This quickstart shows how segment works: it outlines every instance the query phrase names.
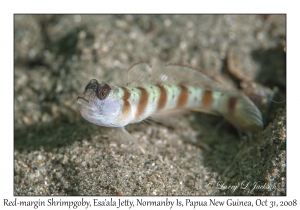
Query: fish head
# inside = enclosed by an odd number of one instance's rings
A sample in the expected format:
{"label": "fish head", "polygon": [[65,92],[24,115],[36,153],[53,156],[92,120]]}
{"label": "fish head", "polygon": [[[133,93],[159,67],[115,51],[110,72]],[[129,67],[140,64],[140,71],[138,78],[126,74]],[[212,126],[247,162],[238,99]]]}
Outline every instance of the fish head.
{"label": "fish head", "polygon": [[122,104],[118,95],[118,89],[103,82],[99,83],[96,79],[92,79],[88,84],[85,89],[82,95],[77,97],[77,105],[80,111],[82,116],[88,121],[95,124],[102,126],[109,127],[118,127],[115,122],[122,111]]}

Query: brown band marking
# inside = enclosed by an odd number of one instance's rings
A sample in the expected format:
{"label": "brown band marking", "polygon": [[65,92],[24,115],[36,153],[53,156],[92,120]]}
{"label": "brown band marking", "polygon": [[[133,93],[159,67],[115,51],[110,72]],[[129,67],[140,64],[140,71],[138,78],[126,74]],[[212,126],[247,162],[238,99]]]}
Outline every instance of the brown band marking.
{"label": "brown band marking", "polygon": [[166,90],[163,86],[159,85],[157,86],[160,90],[160,95],[158,103],[157,110],[163,109],[165,107],[167,100],[167,94]]}
{"label": "brown band marking", "polygon": [[145,111],[148,103],[148,98],[149,100],[148,94],[145,88],[140,87],[136,88],[139,89],[141,91],[140,95],[140,99],[137,106],[137,110],[135,116],[135,118],[139,118]]}
{"label": "brown band marking", "polygon": [[124,94],[123,98],[124,102],[121,115],[120,118],[121,121],[127,118],[129,115],[131,111],[131,106],[129,102],[128,101],[128,100],[130,96],[130,94],[126,88],[122,87],[121,87],[124,92]]}
{"label": "brown band marking", "polygon": [[177,105],[178,108],[183,106],[187,103],[188,99],[189,91],[188,93],[188,88],[186,86],[180,85],[181,90],[178,98]]}
{"label": "brown band marking", "polygon": [[210,90],[205,90],[205,91],[202,97],[202,105],[205,107],[209,107],[212,103],[213,102],[212,91]]}

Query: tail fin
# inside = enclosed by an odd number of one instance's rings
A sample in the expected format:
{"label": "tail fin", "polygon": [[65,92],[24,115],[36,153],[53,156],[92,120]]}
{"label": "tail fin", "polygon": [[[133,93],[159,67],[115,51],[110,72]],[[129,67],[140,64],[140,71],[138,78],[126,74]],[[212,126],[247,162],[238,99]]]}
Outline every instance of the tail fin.
{"label": "tail fin", "polygon": [[258,109],[254,104],[248,97],[241,93],[224,93],[221,97],[217,107],[217,111],[232,124],[238,129],[245,132],[259,131],[263,129],[263,125],[261,112]]}

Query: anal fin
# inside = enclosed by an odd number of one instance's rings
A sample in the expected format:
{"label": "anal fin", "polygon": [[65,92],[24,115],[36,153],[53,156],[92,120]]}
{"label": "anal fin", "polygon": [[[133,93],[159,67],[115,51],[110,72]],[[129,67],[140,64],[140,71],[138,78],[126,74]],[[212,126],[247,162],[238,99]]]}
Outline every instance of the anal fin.
{"label": "anal fin", "polygon": [[151,115],[151,117],[154,121],[158,121],[158,122],[167,120],[168,118],[173,117],[179,116],[190,112],[190,110],[186,109],[171,109],[169,110],[165,110],[159,111]]}
{"label": "anal fin", "polygon": [[191,108],[186,108],[166,110],[156,112],[156,113],[151,115],[151,118],[156,121],[163,121],[171,117],[175,117],[178,116],[191,112],[191,111],[200,112],[217,116],[219,115],[218,112],[204,108],[198,107],[189,107]]}
{"label": "anal fin", "polygon": [[219,113],[213,110],[206,109],[206,108],[197,107],[195,108],[189,108],[190,111],[200,112],[216,116],[219,116]]}

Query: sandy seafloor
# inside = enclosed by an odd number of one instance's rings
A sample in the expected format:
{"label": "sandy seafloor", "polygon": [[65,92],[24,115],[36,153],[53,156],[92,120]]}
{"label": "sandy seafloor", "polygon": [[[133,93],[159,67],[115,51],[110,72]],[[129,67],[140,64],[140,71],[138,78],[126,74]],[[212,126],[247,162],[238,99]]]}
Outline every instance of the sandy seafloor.
{"label": "sandy seafloor", "polygon": [[[251,139],[246,137],[241,138],[233,127],[221,118],[200,113],[193,113],[175,118],[166,123],[144,123],[127,127],[129,132],[138,140],[138,146],[144,148],[145,154],[128,144],[120,144],[108,138],[108,130],[88,122],[81,117],[75,102],[78,95],[82,93],[89,80],[93,78],[115,84],[123,80],[119,73],[125,70],[133,63],[141,60],[183,63],[215,73],[225,75],[226,61],[228,49],[233,49],[234,55],[239,59],[240,70],[255,81],[269,88],[277,87],[279,91],[274,100],[284,101],[286,96],[286,56],[285,52],[286,26],[286,15],[79,15],[14,15],[14,195],[286,195],[286,103],[271,103],[271,107],[265,115],[265,127],[263,131],[253,134]],[[257,181],[264,188],[251,190]],[[241,186],[236,189],[225,189],[226,187]],[[240,188],[248,183],[247,189]]]}

